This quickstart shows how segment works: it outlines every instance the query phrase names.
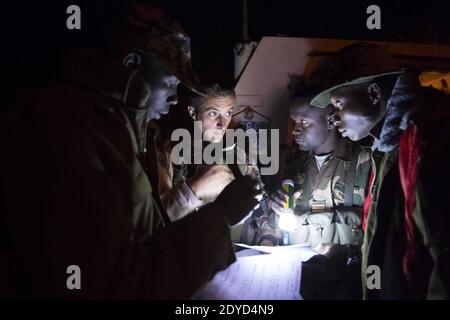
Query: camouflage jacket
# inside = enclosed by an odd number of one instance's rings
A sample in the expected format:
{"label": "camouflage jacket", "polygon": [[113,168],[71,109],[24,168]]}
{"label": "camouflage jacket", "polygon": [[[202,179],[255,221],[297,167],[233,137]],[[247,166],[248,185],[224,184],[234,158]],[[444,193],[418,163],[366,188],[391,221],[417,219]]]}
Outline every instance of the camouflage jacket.
{"label": "camouflage jacket", "polygon": [[[399,78],[391,96],[383,126],[379,138],[374,145],[373,162],[374,181],[370,189],[371,197],[370,207],[368,211],[364,242],[362,248],[362,285],[365,299],[449,299],[450,295],[450,231],[450,204],[448,159],[450,158],[449,128],[450,118],[450,98],[434,89],[420,87],[416,76],[405,74]],[[412,190],[407,191],[403,188],[399,166],[399,155],[404,154],[404,145],[400,145],[401,138],[406,130],[416,127],[419,139],[417,145],[419,149],[418,157],[409,164],[406,174],[414,173],[416,177]],[[369,290],[367,284],[367,268],[372,265],[378,266],[381,273],[380,287]],[[408,236],[405,197],[413,198],[414,202],[412,213],[413,223],[411,231],[414,237]],[[408,248],[412,248],[414,254],[408,258]],[[407,266],[409,258],[411,263]]]}
{"label": "camouflage jacket", "polygon": [[[317,167],[313,152],[301,152],[300,155],[289,162],[285,176],[294,181],[294,191],[302,193],[295,203],[295,212],[300,215],[311,210],[317,211],[335,208],[341,206],[363,206],[368,176],[370,169],[370,148],[363,147],[341,137],[338,142],[335,150],[322,166],[320,170]],[[345,203],[345,195],[348,184],[348,171],[352,160],[356,161],[354,182],[351,203]]]}
{"label": "camouflage jacket", "polygon": [[[199,165],[193,164],[183,164],[179,165],[174,165],[172,183],[171,188],[162,194],[162,198],[170,219],[178,219],[198,209],[208,203],[212,202],[215,199],[199,199],[193,192],[187,184],[187,180],[193,176]],[[223,148],[223,154],[221,159],[217,159],[219,163],[226,163],[227,156],[231,154],[235,164],[228,164],[234,175],[248,175],[259,182],[260,187],[264,189],[264,184],[262,181],[258,167],[250,162],[245,151],[234,145]],[[231,228],[231,237],[234,242],[241,242],[243,227],[243,223],[236,225]],[[267,201],[263,201],[257,212],[268,214]]]}
{"label": "camouflage jacket", "polygon": [[[299,152],[288,162],[285,177],[294,180],[294,191],[302,193],[295,203],[295,213],[297,220],[297,228],[289,234],[290,244],[303,243],[309,243],[315,245],[322,242],[347,243],[362,243],[361,221],[362,210],[370,167],[370,148],[353,143],[346,139],[340,138],[334,152],[318,171],[313,152]],[[276,227],[278,218],[273,212],[271,214],[254,219],[249,236],[244,240],[248,243],[258,244],[266,238],[276,244],[281,244],[283,233]],[[350,168],[354,169],[353,182],[353,190],[348,189],[352,183],[348,182]],[[313,224],[317,225],[320,234],[314,238],[310,229]],[[337,230],[333,222],[343,222]],[[328,231],[328,236],[322,237],[322,233],[326,234]],[[304,225],[312,225],[305,229]],[[352,236],[346,236],[346,234],[356,234]],[[349,229],[345,231],[340,227]]]}
{"label": "camouflage jacket", "polygon": [[[66,298],[97,299],[101,298],[140,299],[189,299],[220,270],[224,269],[235,260],[229,229],[222,207],[213,203],[204,206],[197,213],[168,225],[164,224],[155,185],[147,167],[156,162],[149,157],[144,147],[147,143],[145,129],[146,109],[131,108],[112,97],[123,91],[131,70],[122,65],[88,53],[80,53],[69,60],[63,80],[53,86],[23,96],[23,101],[11,116],[5,155],[6,165],[5,225],[10,278],[20,298]],[[75,263],[81,270],[82,290],[68,290],[66,269]],[[132,87],[133,97],[139,97],[138,87]],[[139,86],[136,79],[132,84]]]}

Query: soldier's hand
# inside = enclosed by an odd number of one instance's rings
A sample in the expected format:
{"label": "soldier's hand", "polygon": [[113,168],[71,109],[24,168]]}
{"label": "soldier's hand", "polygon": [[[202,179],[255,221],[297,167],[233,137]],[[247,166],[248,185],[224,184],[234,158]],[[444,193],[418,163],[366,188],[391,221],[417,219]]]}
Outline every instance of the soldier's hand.
{"label": "soldier's hand", "polygon": [[314,249],[321,254],[325,256],[329,259],[329,263],[338,270],[344,267],[347,259],[349,255],[349,251],[348,246],[339,244],[331,243],[322,243],[315,247]]}
{"label": "soldier's hand", "polygon": [[224,189],[234,178],[232,173],[228,166],[224,165],[210,165],[206,166],[199,166],[194,176],[188,182],[188,184],[197,197],[201,199],[212,199],[218,196]]}
{"label": "soldier's hand", "polygon": [[282,211],[285,206],[285,202],[286,204],[288,200],[288,196],[287,194],[284,190],[280,189],[276,193],[272,194],[270,201],[270,206],[273,211],[278,214],[281,214]]}
{"label": "soldier's hand", "polygon": [[259,201],[262,197],[262,192],[259,188],[258,182],[247,176],[242,176],[237,178],[229,184],[217,198],[214,202],[219,205],[224,209],[226,218],[230,226],[236,225],[237,224],[248,217],[252,212],[259,205]]}
{"label": "soldier's hand", "polygon": [[[282,189],[281,189],[271,196],[269,204],[270,208],[277,214],[281,214],[285,204],[288,200],[288,196],[286,192]],[[302,191],[295,191],[293,195],[294,204],[298,199],[301,195]]]}
{"label": "soldier's hand", "polygon": [[266,239],[262,240],[258,245],[263,246],[275,246],[275,243],[274,245],[273,241]]}

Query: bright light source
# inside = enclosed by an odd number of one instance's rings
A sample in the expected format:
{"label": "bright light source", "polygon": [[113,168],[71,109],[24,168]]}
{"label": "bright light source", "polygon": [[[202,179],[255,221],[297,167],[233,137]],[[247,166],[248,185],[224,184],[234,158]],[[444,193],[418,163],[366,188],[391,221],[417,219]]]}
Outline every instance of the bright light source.
{"label": "bright light source", "polygon": [[286,231],[291,231],[295,229],[297,224],[297,220],[293,212],[293,209],[289,208],[284,208],[281,214],[280,215],[278,223],[279,228]]}

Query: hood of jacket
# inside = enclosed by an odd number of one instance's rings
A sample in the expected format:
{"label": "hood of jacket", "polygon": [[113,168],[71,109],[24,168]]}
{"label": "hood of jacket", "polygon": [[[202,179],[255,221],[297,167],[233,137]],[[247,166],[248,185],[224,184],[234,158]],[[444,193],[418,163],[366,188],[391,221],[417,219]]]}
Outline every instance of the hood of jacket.
{"label": "hood of jacket", "polygon": [[393,88],[391,96],[388,100],[387,105],[387,109],[382,128],[378,139],[376,139],[372,148],[374,150],[378,150],[382,152],[390,152],[396,149],[399,145],[402,132],[407,128],[415,114],[422,108],[424,104],[421,92],[421,87],[416,73],[406,72],[399,76]]}

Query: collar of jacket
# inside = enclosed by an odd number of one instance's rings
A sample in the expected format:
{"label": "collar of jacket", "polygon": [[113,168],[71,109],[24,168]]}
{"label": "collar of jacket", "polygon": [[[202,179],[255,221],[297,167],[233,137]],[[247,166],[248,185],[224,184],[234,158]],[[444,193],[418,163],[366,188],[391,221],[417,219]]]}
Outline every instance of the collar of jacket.
{"label": "collar of jacket", "polygon": [[[331,153],[330,159],[335,159],[339,161],[346,162],[350,162],[351,160],[351,150],[352,142],[347,139],[340,136],[338,136],[338,137],[335,150]],[[314,152],[310,151],[307,156],[304,163],[305,165],[312,161],[315,161]]]}
{"label": "collar of jacket", "polygon": [[352,147],[353,143],[348,139],[347,138],[339,137],[336,147],[334,151],[331,156],[333,158],[339,161],[345,162],[349,162],[351,161],[352,151]]}
{"label": "collar of jacket", "polygon": [[411,121],[414,114],[422,108],[423,104],[423,100],[420,91],[420,84],[416,73],[410,72],[405,72],[399,76],[393,89],[391,96],[388,101],[386,114],[380,134],[379,139],[375,139],[372,149],[373,151],[378,150],[382,152],[390,152],[398,148],[402,132],[407,128]]}
{"label": "collar of jacket", "polygon": [[140,110],[145,110],[147,102],[151,92],[149,84],[139,75],[137,71],[125,66],[118,62],[108,59],[89,50],[78,50],[67,60],[65,76],[68,80],[84,86],[107,97],[116,100],[128,108]]}

